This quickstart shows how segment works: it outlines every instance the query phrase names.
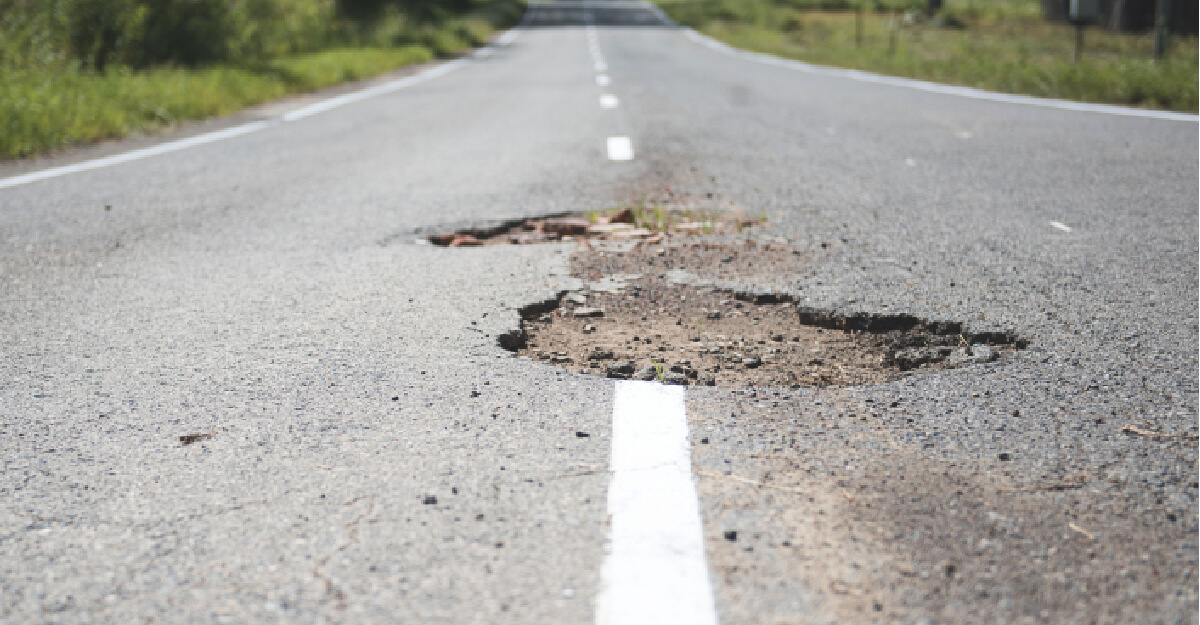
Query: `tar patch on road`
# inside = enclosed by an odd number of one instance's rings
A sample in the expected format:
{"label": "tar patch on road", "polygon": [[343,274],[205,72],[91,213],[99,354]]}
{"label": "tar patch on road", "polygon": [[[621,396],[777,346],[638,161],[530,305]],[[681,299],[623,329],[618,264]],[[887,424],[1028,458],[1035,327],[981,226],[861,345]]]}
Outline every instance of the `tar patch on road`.
{"label": "tar patch on road", "polygon": [[786,244],[697,237],[673,243],[632,243],[619,247],[593,247],[581,250],[573,259],[573,270],[586,286],[545,304],[524,309],[520,331],[500,337],[502,346],[523,356],[560,366],[576,373],[684,385],[806,387],[855,386],[881,383],[917,373],[993,362],[1023,345],[1017,337],[1004,333],[972,334],[959,322],[926,320],[911,316],[864,313],[848,315],[796,305],[789,293],[722,290],[695,286],[696,274],[718,274],[726,267],[754,268],[769,263],[786,266],[806,263],[803,253],[793,253]]}

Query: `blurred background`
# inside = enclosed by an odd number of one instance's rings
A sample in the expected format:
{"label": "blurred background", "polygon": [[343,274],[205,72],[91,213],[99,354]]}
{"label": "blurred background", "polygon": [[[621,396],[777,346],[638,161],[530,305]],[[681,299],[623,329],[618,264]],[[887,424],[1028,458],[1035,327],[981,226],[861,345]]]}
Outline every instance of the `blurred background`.
{"label": "blurred background", "polygon": [[72,143],[91,141],[174,124],[184,119],[221,115],[286,94],[314,90],[344,81],[370,77],[407,65],[456,54],[487,41],[496,29],[514,26],[525,12],[522,0],[0,0],[0,133],[0,158],[27,156]]}
{"label": "blurred background", "polygon": [[[22,158],[70,145],[170,127],[183,120],[224,115],[270,99],[384,73],[411,64],[455,55],[487,41],[496,30],[516,25],[525,11],[525,0],[0,0],[0,158]],[[1197,3],[1193,0],[1094,0],[1095,13],[1077,24],[1070,20],[1069,0],[661,0],[657,3],[676,21],[735,46],[811,62],[1015,93],[1193,112],[1197,111]]]}

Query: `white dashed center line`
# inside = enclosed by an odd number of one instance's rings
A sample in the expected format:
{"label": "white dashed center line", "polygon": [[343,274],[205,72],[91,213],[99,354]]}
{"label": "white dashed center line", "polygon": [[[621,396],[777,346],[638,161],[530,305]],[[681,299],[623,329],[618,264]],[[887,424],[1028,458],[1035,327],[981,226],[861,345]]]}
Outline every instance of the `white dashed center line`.
{"label": "white dashed center line", "polygon": [[608,509],[611,516],[611,551],[605,566],[604,584],[597,602],[597,625],[659,625],[665,623],[696,625],[717,625],[717,620],[706,561],[702,524],[692,470],[683,387],[646,382],[621,381],[615,385],[612,455],[612,476],[608,496]]}
{"label": "white dashed center line", "polygon": [[633,160],[634,156],[632,143],[629,137],[623,136],[616,136],[607,138],[607,146],[608,158],[613,161],[626,161]]}
{"label": "white dashed center line", "polygon": [[[611,83],[611,78],[606,74],[607,66],[600,48],[595,27],[589,23],[585,30],[589,49],[593,62],[593,66],[596,72],[595,81],[598,86],[607,88]],[[629,161],[635,159],[631,139],[627,136],[612,136],[607,139],[607,150],[609,161]],[[599,101],[600,106],[605,109],[616,109],[620,102],[614,94],[605,93],[600,96]],[[588,18],[589,22],[593,19],[590,14]]]}
{"label": "white dashed center line", "polygon": [[1056,221],[1051,221],[1050,225],[1055,228],[1065,232],[1071,232],[1072,228],[1060,222]]}

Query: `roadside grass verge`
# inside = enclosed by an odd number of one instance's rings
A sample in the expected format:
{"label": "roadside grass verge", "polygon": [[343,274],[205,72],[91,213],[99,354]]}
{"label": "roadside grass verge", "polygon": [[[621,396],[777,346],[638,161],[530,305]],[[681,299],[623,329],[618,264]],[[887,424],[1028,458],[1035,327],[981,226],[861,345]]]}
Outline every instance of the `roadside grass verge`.
{"label": "roadside grass verge", "polygon": [[1114,34],[1091,28],[1085,32],[1083,59],[1078,65],[1073,62],[1075,35],[1072,26],[1043,21],[1038,12],[1020,1],[1002,3],[984,11],[948,2],[945,17],[928,22],[884,8],[863,13],[859,38],[855,12],[803,9],[770,0],[742,0],[734,4],[724,0],[660,0],[660,5],[675,20],[736,47],[814,63],[1019,94],[1190,112],[1197,112],[1198,56],[1196,39],[1175,38],[1165,60],[1152,61],[1153,36],[1149,34]]}
{"label": "roadside grass verge", "polygon": [[[100,71],[50,50],[43,62],[0,63],[0,159],[25,157],[68,146],[164,129],[182,121],[226,115],[285,95],[308,92],[345,82],[373,77],[409,65],[456,54],[486,42],[496,29],[516,23],[524,9],[522,0],[491,0],[470,14],[423,25],[401,14],[358,24],[334,23],[330,28],[343,44],[308,53],[284,55],[262,60],[217,62],[197,67],[165,66],[137,69],[114,63]],[[4,58],[18,57],[6,48]]]}
{"label": "roadside grass verge", "polygon": [[259,68],[222,66],[199,69],[167,68],[133,71],[121,66],[101,73],[87,72],[72,66],[56,73],[7,71],[0,82],[0,156],[11,158],[31,155],[62,146],[124,136],[136,132],[157,130],[183,120],[221,116],[285,95],[315,90],[346,81],[372,77],[403,66],[433,59],[433,54],[422,45],[385,49],[335,49],[272,61]]}

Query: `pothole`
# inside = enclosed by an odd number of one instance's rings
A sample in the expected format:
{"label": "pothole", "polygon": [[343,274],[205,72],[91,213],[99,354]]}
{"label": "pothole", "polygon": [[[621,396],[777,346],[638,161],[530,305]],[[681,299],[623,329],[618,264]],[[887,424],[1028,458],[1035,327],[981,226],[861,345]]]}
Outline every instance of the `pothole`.
{"label": "pothole", "polygon": [[506,221],[485,226],[465,227],[429,235],[425,240],[437,246],[450,247],[466,247],[500,245],[517,245],[577,241],[643,241],[656,244],[669,237],[708,234],[733,234],[748,228],[765,224],[765,218],[751,216],[737,206],[714,206],[682,197],[674,197],[668,202],[648,202],[644,200],[622,207],[609,210],[558,214],[540,218]]}
{"label": "pothole", "polygon": [[670,244],[636,244],[617,249],[584,249],[573,258],[574,272],[587,286],[555,300],[523,309],[520,330],[501,337],[501,345],[517,354],[583,374],[686,385],[806,387],[872,385],[923,372],[995,362],[1025,344],[1016,335],[1004,332],[971,333],[961,322],[924,320],[913,316],[866,313],[848,315],[796,305],[786,293],[723,290],[696,286],[699,275],[719,275],[723,268],[754,270],[772,262],[785,268],[805,262],[804,255],[779,244],[702,239]]}

